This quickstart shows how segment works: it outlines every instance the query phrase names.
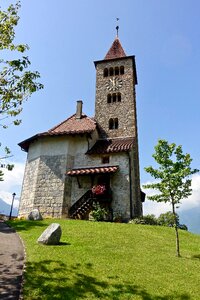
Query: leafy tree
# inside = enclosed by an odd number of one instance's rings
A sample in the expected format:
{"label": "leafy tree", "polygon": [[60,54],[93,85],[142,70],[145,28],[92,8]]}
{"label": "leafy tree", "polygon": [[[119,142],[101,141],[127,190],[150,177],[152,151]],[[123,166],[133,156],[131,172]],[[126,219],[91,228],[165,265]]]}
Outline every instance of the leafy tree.
{"label": "leafy tree", "polygon": [[[42,84],[37,82],[37,80],[41,75],[37,72],[32,72],[27,69],[31,65],[29,58],[23,53],[30,48],[25,44],[14,44],[15,32],[15,28],[18,24],[19,18],[18,14],[20,6],[20,2],[17,2],[15,5],[11,4],[6,11],[0,10],[0,47],[1,53],[8,57],[12,53],[12,57],[19,56],[10,60],[1,58],[0,61],[0,126],[4,129],[12,124],[17,125],[21,124],[21,120],[17,118],[22,110],[23,103],[29,98],[31,94],[44,87]],[[0,169],[5,167],[11,170],[13,166],[8,164],[3,164],[2,161],[10,156],[10,150],[6,147],[1,150],[5,152],[0,157]],[[0,181],[3,180],[3,172],[0,170]],[[1,142],[0,147],[2,147]]]}
{"label": "leafy tree", "polygon": [[[161,214],[160,215],[157,220],[158,224],[158,225],[165,226],[173,227],[174,225],[174,216],[173,212],[169,211],[168,212]],[[179,226],[179,217],[177,213],[176,214],[176,221],[178,228]]]}
{"label": "leafy tree", "polygon": [[148,197],[148,199],[159,202],[169,202],[172,207],[173,218],[174,220],[173,224],[175,228],[176,238],[176,252],[177,256],[180,256],[179,238],[178,229],[178,220],[176,212],[176,209],[181,202],[181,199],[186,198],[190,196],[192,192],[191,185],[191,179],[189,179],[189,176],[198,172],[199,170],[191,168],[191,164],[192,160],[189,154],[183,154],[182,147],[181,145],[178,146],[174,143],[170,144],[165,140],[159,140],[157,145],[155,147],[155,153],[152,155],[155,160],[159,166],[157,169],[150,166],[145,168],[146,172],[150,173],[152,177],[156,178],[156,183],[147,184],[143,186],[144,188],[157,190],[159,193]]}
{"label": "leafy tree", "polygon": [[158,225],[157,219],[156,219],[155,215],[151,214],[143,216],[140,217],[137,217],[130,221],[129,222],[129,223],[134,224],[152,225]]}

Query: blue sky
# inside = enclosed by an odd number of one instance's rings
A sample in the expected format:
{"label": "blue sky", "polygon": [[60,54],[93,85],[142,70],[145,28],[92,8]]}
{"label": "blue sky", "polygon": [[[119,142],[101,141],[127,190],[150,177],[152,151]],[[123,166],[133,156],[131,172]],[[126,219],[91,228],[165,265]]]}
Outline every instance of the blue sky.
{"label": "blue sky", "polygon": [[[137,94],[137,105],[141,179],[142,183],[152,180],[149,175],[144,172],[144,167],[153,164],[152,154],[158,139],[162,138],[183,145],[184,152],[189,152],[193,159],[193,167],[200,168],[200,158],[199,154],[200,142],[198,131],[200,127],[199,113],[200,109],[200,78],[199,74],[200,66],[200,4],[198,0],[100,0],[76,0],[72,1],[22,0],[20,14],[21,19],[16,30],[16,42],[27,43],[30,47],[28,55],[32,63],[31,70],[38,70],[41,74],[41,81],[45,86],[44,90],[37,93],[25,104],[22,116],[23,122],[20,127],[12,127],[1,133],[1,140],[11,148],[14,154],[13,161],[19,165],[25,163],[26,155],[16,144],[35,134],[49,129],[75,112],[76,101],[82,99],[84,103],[84,112],[90,116],[94,116],[95,90],[95,69],[93,61],[103,59],[114,39],[116,34],[116,17],[120,18],[119,24],[120,28],[119,33],[120,40],[127,55],[135,55],[138,79]],[[17,193],[21,192],[19,182],[6,188],[8,193],[15,187]],[[12,1],[1,1],[2,8],[6,8]],[[196,201],[200,217],[200,201],[196,192]]]}

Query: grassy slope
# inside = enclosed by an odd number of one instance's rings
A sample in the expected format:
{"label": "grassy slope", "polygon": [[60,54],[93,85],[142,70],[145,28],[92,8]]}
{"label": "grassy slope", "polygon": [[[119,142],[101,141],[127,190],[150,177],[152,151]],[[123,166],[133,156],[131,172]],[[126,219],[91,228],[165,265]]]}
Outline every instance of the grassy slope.
{"label": "grassy slope", "polygon": [[200,237],[184,231],[180,232],[182,258],[176,258],[175,253],[175,235],[173,229],[164,227],[127,224],[87,222],[88,221],[56,220],[52,221],[60,223],[63,232],[60,246],[45,246],[35,243],[41,233],[52,220],[46,220],[41,222],[16,221],[12,223],[22,237],[25,242],[27,252],[25,293],[24,300],[35,299],[49,300],[56,299],[68,299],[72,300],[79,299],[121,299],[166,300],[175,299],[179,300],[200,299]]}

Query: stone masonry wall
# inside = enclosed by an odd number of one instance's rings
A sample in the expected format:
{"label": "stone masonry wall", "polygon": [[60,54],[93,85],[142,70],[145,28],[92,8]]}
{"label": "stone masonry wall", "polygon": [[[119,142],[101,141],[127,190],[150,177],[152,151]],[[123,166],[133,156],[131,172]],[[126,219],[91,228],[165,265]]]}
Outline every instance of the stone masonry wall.
{"label": "stone masonry wall", "polygon": [[62,214],[63,203],[65,182],[66,159],[66,155],[61,155],[47,156],[40,156],[40,162],[38,170],[37,179],[37,188],[35,192],[34,206],[39,208],[40,211],[43,216],[60,217]]}
{"label": "stone masonry wall", "polygon": [[[138,152],[137,150],[133,148],[129,155],[130,155],[131,171],[132,192],[132,200],[133,198],[132,206],[133,204],[132,211],[132,217],[141,216],[143,212],[142,211],[141,192],[140,183],[139,164]],[[135,146],[136,148],[136,145]]]}
{"label": "stone masonry wall", "polygon": [[[95,115],[95,119],[101,127],[103,137],[128,137],[136,135],[136,130],[135,128],[136,124],[135,89],[135,83],[133,62],[132,58],[127,58],[123,59],[117,60],[99,62],[96,66],[96,92]],[[122,82],[122,86],[115,92],[109,92],[105,84],[115,77],[118,77]],[[124,66],[124,75],[112,76],[104,77],[104,69],[112,67],[119,67]],[[118,93],[116,92],[121,92],[121,102],[107,103],[107,94]],[[109,119],[118,117],[118,122],[119,124],[118,129],[109,129]]]}
{"label": "stone masonry wall", "polygon": [[38,208],[44,217],[61,217],[63,213],[63,202],[65,187],[65,175],[67,163],[71,156],[67,155],[68,147],[68,143],[66,139],[57,137],[58,138],[45,138],[37,141],[31,144],[29,149],[23,183],[19,211],[19,216],[26,216],[34,208]]}
{"label": "stone masonry wall", "polygon": [[72,204],[73,185],[76,184],[76,179],[66,176],[66,172],[75,166],[76,166],[76,158],[81,157],[81,163],[84,164],[85,153],[88,149],[88,145],[92,146],[97,135],[96,131],[90,139],[86,136],[66,137],[48,137],[36,141],[30,145],[24,177],[20,203],[19,216],[26,216],[34,208],[38,208],[44,217],[68,217],[68,211]]}
{"label": "stone masonry wall", "polygon": [[27,216],[30,211],[34,208],[34,202],[35,192],[37,180],[37,176],[39,164],[39,158],[38,158],[29,161],[27,160],[25,169],[24,178],[22,186],[22,190],[20,202],[19,207],[19,217],[22,216]]}
{"label": "stone masonry wall", "polygon": [[120,167],[118,172],[117,172],[111,176],[111,187],[113,194],[113,200],[112,204],[113,214],[115,216],[117,215],[122,216],[123,219],[126,220],[130,219],[130,188],[129,179],[130,181],[129,174],[129,161],[127,153],[115,153],[117,154],[112,154],[112,163],[115,164],[119,164]]}

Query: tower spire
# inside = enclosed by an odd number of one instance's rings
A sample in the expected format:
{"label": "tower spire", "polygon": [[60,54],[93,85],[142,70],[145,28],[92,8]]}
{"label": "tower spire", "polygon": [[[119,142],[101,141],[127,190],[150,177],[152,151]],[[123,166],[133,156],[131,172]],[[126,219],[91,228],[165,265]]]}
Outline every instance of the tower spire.
{"label": "tower spire", "polygon": [[119,23],[119,18],[116,18],[117,24],[116,28],[117,34],[117,39],[118,37],[119,28],[118,21]]}

